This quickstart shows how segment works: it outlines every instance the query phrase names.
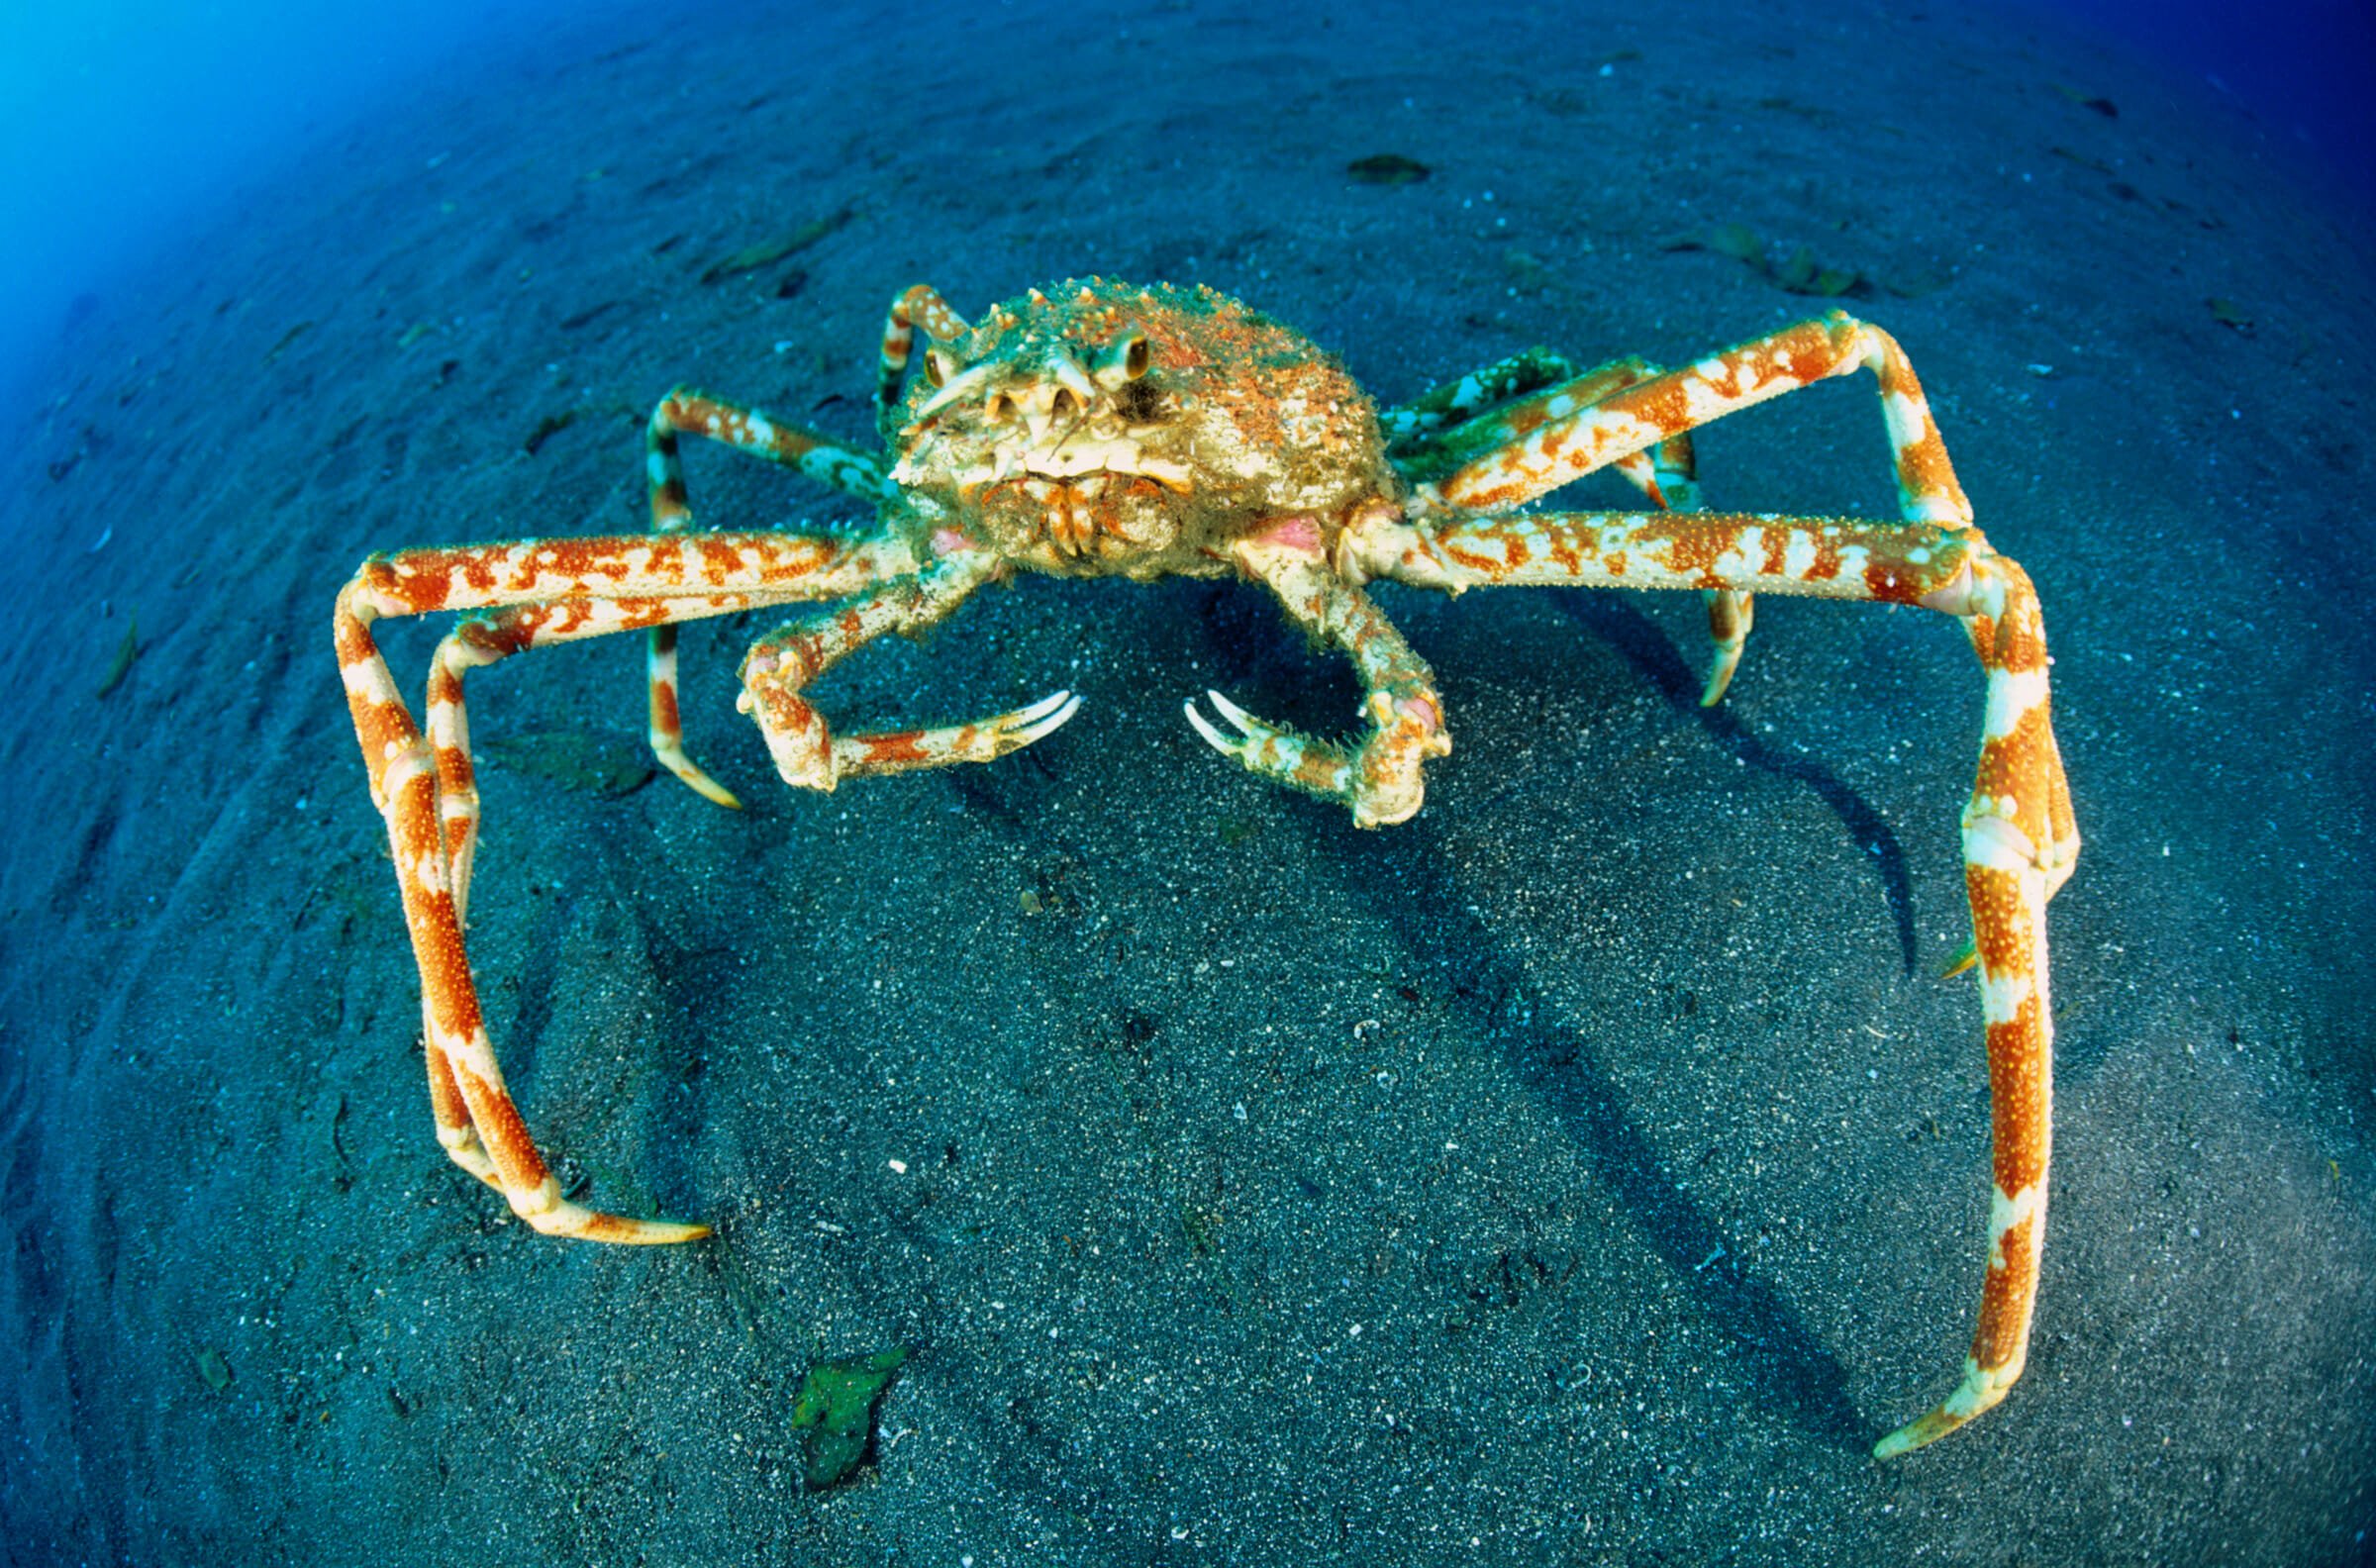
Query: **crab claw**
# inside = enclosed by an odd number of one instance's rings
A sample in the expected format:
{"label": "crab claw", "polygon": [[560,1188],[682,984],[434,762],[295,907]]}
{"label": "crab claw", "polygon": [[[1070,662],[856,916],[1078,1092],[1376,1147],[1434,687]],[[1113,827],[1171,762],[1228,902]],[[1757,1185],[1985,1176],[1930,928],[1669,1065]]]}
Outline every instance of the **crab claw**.
{"label": "crab claw", "polygon": [[1068,691],[1058,691],[1022,708],[970,723],[930,729],[833,737],[831,744],[836,778],[874,775],[967,762],[987,762],[1040,740],[1067,723],[1079,711],[1081,699]]}
{"label": "crab claw", "polygon": [[1340,748],[1258,719],[1217,691],[1207,690],[1206,697],[1236,734],[1225,733],[1200,712],[1193,698],[1183,705],[1188,722],[1208,743],[1255,773],[1326,797],[1351,801],[1354,778],[1352,759]]}
{"label": "crab claw", "polygon": [[1309,737],[1253,717],[1215,690],[1205,694],[1236,734],[1227,733],[1201,713],[1192,699],[1183,709],[1191,725],[1208,743],[1258,775],[1348,807],[1357,828],[1373,828],[1406,821],[1419,811],[1424,793],[1419,771],[1424,760],[1450,751],[1433,695],[1425,692],[1397,699],[1382,691],[1373,692],[1368,704],[1371,732],[1358,747]]}

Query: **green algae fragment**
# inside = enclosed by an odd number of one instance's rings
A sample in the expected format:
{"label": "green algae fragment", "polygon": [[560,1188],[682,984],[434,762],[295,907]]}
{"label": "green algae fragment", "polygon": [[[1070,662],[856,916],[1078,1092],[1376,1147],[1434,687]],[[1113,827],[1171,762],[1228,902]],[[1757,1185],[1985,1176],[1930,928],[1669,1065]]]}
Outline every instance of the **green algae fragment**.
{"label": "green algae fragment", "polygon": [[130,621],[126,633],[96,692],[97,697],[104,699],[123,682],[140,651],[137,630],[137,617]]}
{"label": "green algae fragment", "polygon": [[702,284],[713,284],[726,278],[762,267],[809,246],[846,225],[854,215],[854,209],[844,208],[832,215],[814,221],[775,239],[759,243],[733,253],[714,264],[701,275]]}
{"label": "green algae fragment", "polygon": [[607,798],[626,796],[652,779],[656,770],[644,752],[623,740],[611,737],[592,737],[568,732],[542,732],[497,738],[484,742],[483,748],[509,769]]}
{"label": "green algae fragment", "polygon": [[1741,261],[1760,271],[1766,270],[1766,263],[1762,242],[1748,226],[1735,222],[1717,225],[1700,243],[1706,248]]}
{"label": "green algae fragment", "polygon": [[1850,292],[1859,281],[1859,275],[1851,270],[1819,265],[1808,247],[1801,245],[1784,264],[1771,270],[1769,276],[1776,285],[1789,292],[1822,297],[1834,297]]}
{"label": "green algae fragment", "polygon": [[225,1358],[214,1346],[206,1345],[196,1350],[194,1358],[197,1371],[210,1388],[219,1393],[228,1388],[233,1380],[233,1374]]}
{"label": "green algae fragment", "polygon": [[1256,836],[1260,830],[1260,820],[1252,817],[1224,816],[1217,825],[1217,833],[1224,845],[1234,847]]}
{"label": "green algae fragment", "polygon": [[2219,297],[2212,297],[2206,303],[2211,315],[2218,322],[2247,336],[2251,335],[2254,325],[2252,318],[2241,310],[2234,302]]}
{"label": "green algae fragment", "polygon": [[1763,243],[1751,228],[1739,223],[1724,223],[1698,235],[1688,235],[1664,244],[1664,250],[1706,250],[1732,257],[1775,286],[1792,293],[1828,298],[1871,292],[1866,279],[1856,270],[1820,264],[1806,245],[1796,247],[1788,259],[1777,264],[1768,257]]}
{"label": "green algae fragment", "polygon": [[872,1439],[875,1409],[878,1399],[910,1354],[908,1347],[900,1346],[863,1356],[819,1362],[809,1369],[795,1400],[790,1425],[803,1431],[803,1472],[806,1487],[813,1492],[840,1484],[859,1465]]}
{"label": "green algae fragment", "polygon": [[1354,160],[1346,165],[1346,170],[1356,182],[1385,186],[1400,186],[1426,179],[1432,173],[1428,166],[1412,158],[1396,153],[1379,153]]}

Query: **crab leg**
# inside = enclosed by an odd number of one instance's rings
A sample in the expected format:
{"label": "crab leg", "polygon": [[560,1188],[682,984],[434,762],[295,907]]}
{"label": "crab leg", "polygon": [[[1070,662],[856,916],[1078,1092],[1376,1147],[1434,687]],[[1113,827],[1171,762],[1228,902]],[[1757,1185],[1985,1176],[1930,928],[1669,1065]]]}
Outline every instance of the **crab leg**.
{"label": "crab leg", "polygon": [[1080,703],[1069,691],[1055,693],[1024,708],[956,726],[837,737],[801,692],[809,681],[867,642],[889,632],[912,634],[942,620],[999,571],[999,563],[987,554],[961,553],[942,557],[914,575],[884,583],[838,608],[786,626],[753,645],[742,666],[744,689],[737,706],[756,721],[784,781],[795,786],[829,792],[842,779],[994,759],[1038,740],[1069,721]]}
{"label": "crab leg", "polygon": [[1972,516],[1910,362],[1889,335],[1842,312],[1833,312],[1610,392],[1584,386],[1553,388],[1488,417],[1501,433],[1465,430],[1444,437],[1448,454],[1460,462],[1438,485],[1443,500],[1488,513],[1507,510],[1663,440],[1829,377],[1869,368],[1875,375],[1896,461],[1902,517],[1951,528],[1968,527]]}
{"label": "crab leg", "polygon": [[458,921],[465,923],[479,813],[479,798],[470,754],[463,678],[466,673],[528,649],[644,628],[670,630],[686,622],[792,602],[792,594],[753,593],[671,598],[606,600],[570,599],[520,606],[461,622],[440,642],[433,659],[426,706],[428,735],[438,765],[441,813]]}
{"label": "crab leg", "polygon": [[1887,1458],[1933,1441],[1997,1403],[2022,1372],[2037,1287],[2050,1144],[2051,1030],[2044,908],[2073,865],[2079,842],[2050,723],[2045,642],[2036,597],[2017,562],[1993,552],[1977,531],[1937,524],[1881,526],[1850,520],[1669,514],[1521,514],[1469,520],[1428,532],[1402,524],[1372,525],[1356,540],[1363,566],[1407,582],[1456,591],[1472,586],[1582,585],[1777,591],[1929,607],[1962,619],[1986,675],[1987,697],[1975,790],[1963,813],[1963,847],[1990,1065],[1995,1177],[1989,1262],[1972,1349],[1959,1387],[1930,1412],[1884,1437],[1875,1452]]}
{"label": "crab leg", "polygon": [[1184,708],[1190,723],[1211,745],[1259,775],[1351,807],[1356,826],[1367,828],[1406,821],[1420,809],[1424,761],[1450,751],[1432,671],[1356,583],[1331,569],[1312,520],[1296,517],[1235,546],[1240,568],[1272,589],[1291,618],[1311,636],[1332,642],[1349,654],[1364,688],[1363,709],[1370,733],[1353,748],[1303,735],[1255,718],[1216,691],[1207,694],[1231,729],[1227,733],[1201,714],[1192,699]]}
{"label": "crab leg", "polygon": [[[367,561],[340,594],[333,626],[344,681],[375,802],[385,822],[421,981],[431,1099],[441,1140],[457,1164],[503,1191],[512,1209],[539,1231],[628,1243],[672,1243],[708,1234],[707,1225],[621,1218],[564,1200],[505,1085],[470,974],[448,833],[468,838],[476,825],[443,813],[440,759],[411,717],[370,629],[382,617],[545,605],[554,611],[552,639],[652,624],[650,618],[715,615],[719,599],[744,595],[781,598],[850,592],[879,569],[867,546],[854,541],[747,533],[672,539],[633,537],[417,550]],[[466,770],[458,688],[438,695],[454,706],[452,739]],[[458,682],[457,670],[436,678]]]}
{"label": "crab leg", "polygon": [[900,395],[912,349],[915,326],[921,325],[935,342],[948,342],[963,336],[969,330],[966,323],[946,303],[940,293],[928,285],[917,284],[902,293],[889,308],[880,348],[876,402],[878,425],[885,427],[883,433],[888,439],[890,414]]}
{"label": "crab leg", "polygon": [[1380,426],[1389,440],[1390,456],[1399,444],[1469,419],[1489,408],[1577,375],[1574,362],[1554,350],[1536,346],[1484,366],[1455,381],[1435,387],[1407,403],[1379,411]]}
{"label": "crab leg", "polygon": [[[1636,385],[1662,373],[1646,359],[1630,355],[1578,375],[1563,357],[1543,349],[1534,349],[1488,366],[1453,386],[1437,388],[1407,407],[1380,416],[1390,438],[1389,456],[1406,478],[1441,479],[1484,457],[1517,447],[1548,419],[1552,405],[1573,409],[1597,405],[1622,388]],[[1699,510],[1695,456],[1688,429],[1678,429],[1651,446],[1610,458],[1610,464],[1655,505],[1681,511]],[[1728,590],[1705,591],[1714,659],[1702,691],[1701,706],[1712,706],[1721,699],[1739,663],[1752,618],[1751,596]],[[1438,438],[1428,435],[1447,423],[1446,414],[1458,414],[1466,421]],[[1511,400],[1538,391],[1521,404]]]}
{"label": "crab leg", "polygon": [[[660,399],[646,425],[646,470],[650,527],[657,533],[683,532],[694,526],[679,456],[679,437],[694,436],[716,441],[741,452],[801,471],[805,476],[859,499],[878,503],[893,492],[879,461],[819,434],[776,421],[762,412],[681,386]],[[739,809],[741,802],[691,759],[683,747],[674,626],[654,626],[647,642],[648,733],[654,756],[675,776],[717,804]]]}

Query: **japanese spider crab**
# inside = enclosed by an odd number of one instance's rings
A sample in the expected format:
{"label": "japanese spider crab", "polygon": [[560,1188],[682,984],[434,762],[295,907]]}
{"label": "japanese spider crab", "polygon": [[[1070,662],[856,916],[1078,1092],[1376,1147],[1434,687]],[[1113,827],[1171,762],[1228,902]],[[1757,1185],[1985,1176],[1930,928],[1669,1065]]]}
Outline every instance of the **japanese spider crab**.
{"label": "japanese spider crab", "polygon": [[[2050,1021],[2044,906],[2071,871],[2079,844],[2049,717],[2046,646],[2030,582],[1979,535],[1910,363],[1887,334],[1837,312],[1667,371],[1631,357],[1586,371],[1536,348],[1383,413],[1305,338],[1215,291],[1090,279],[1007,301],[970,328],[929,287],[910,288],[890,308],[875,394],[883,457],[689,389],[662,398],[646,430],[651,534],[407,550],[366,560],[336,604],[336,645],[374,799],[385,819],[422,986],[432,1109],[445,1148],[539,1231],[618,1242],[689,1241],[707,1225],[616,1217],[567,1201],[507,1093],[475,992],[462,935],[479,811],[462,703],[465,671],[541,645],[648,628],[650,743],[668,769],[715,802],[739,804],[685,754],[678,718],[674,627],[687,621],[796,602],[841,600],[758,640],[742,665],[742,697],[786,782],[821,791],[862,775],[990,760],[1044,737],[1078,710],[1068,693],[962,725],[838,736],[801,693],[811,678],[874,637],[938,623],[983,586],[1023,570],[1074,577],[1244,576],[1268,588],[1293,622],[1349,656],[1365,693],[1358,738],[1324,741],[1261,721],[1213,691],[1217,722],[1189,702],[1187,719],[1211,745],[1255,773],[1345,805],[1363,828],[1403,822],[1421,809],[1423,764],[1450,750],[1432,672],[1363,592],[1373,577],[1443,590],[1530,585],[1701,589],[1717,652],[1703,701],[1716,702],[1740,656],[1754,590],[1923,606],[1960,619],[1981,663],[1987,691],[1976,786],[1961,819],[1973,943],[1991,1071],[1994,1194],[1978,1326],[1959,1386],[1876,1446],[1883,1457],[1930,1443],[1997,1403],[2023,1370],[2038,1276],[2050,1142]],[[1857,369],[1873,372],[1894,449],[1902,522],[1700,512],[1689,432],[1726,414]],[[693,532],[677,447],[687,435],[713,440],[878,505],[879,523],[867,533]],[[470,610],[435,652],[424,735],[409,714],[369,629],[376,618]],[[1634,482],[1654,510],[1587,513],[1514,510],[1603,466]],[[922,379],[906,384],[916,327],[929,335]]]}

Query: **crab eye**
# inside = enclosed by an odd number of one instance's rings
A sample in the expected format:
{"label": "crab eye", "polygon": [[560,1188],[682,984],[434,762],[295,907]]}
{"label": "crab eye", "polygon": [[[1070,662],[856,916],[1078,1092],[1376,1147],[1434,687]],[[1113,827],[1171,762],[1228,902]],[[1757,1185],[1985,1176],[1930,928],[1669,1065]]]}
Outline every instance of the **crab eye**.
{"label": "crab eye", "polygon": [[1110,343],[1099,355],[1093,374],[1097,381],[1110,390],[1142,377],[1150,366],[1151,350],[1143,334],[1132,332]]}
{"label": "crab eye", "polygon": [[1014,411],[1013,399],[1006,393],[1002,391],[991,394],[986,405],[986,414],[991,421],[1001,423],[1010,419]]}
{"label": "crab eye", "polygon": [[1066,388],[1058,388],[1053,395],[1050,404],[1051,417],[1058,419],[1068,419],[1077,415],[1080,409],[1080,402],[1073,392]]}
{"label": "crab eye", "polygon": [[957,371],[953,358],[938,345],[927,349],[925,356],[925,373],[931,385],[937,388],[945,386]]}

